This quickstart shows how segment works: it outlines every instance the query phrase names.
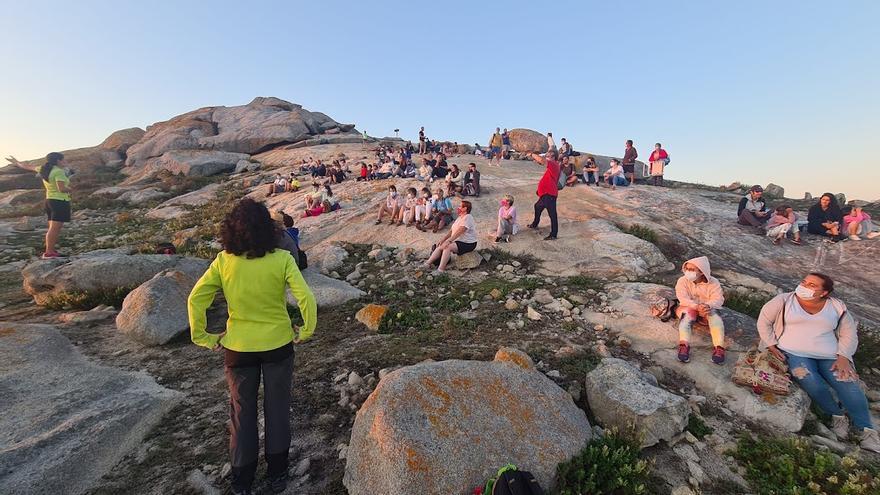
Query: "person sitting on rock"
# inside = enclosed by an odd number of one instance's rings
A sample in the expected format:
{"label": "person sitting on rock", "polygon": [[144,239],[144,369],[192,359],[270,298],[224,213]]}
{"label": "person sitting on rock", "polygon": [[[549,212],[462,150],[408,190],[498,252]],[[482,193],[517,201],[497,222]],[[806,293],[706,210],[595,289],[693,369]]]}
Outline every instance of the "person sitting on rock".
{"label": "person sitting on rock", "polygon": [[[223,248],[192,289],[186,302],[192,343],[224,354],[225,373],[229,391],[229,408],[231,475],[232,494],[250,493],[259,462],[258,403],[263,404],[266,469],[269,487],[273,493],[283,493],[287,487],[291,438],[291,399],[294,353],[294,345],[312,338],[317,323],[317,306],[315,298],[289,252],[277,248],[279,226],[272,220],[266,206],[246,197],[236,204],[221,224],[220,235]],[[207,311],[219,290],[223,292],[229,315],[224,333],[207,333]],[[300,328],[293,326],[287,310],[287,287],[295,297],[304,323]],[[261,376],[264,385],[260,394]],[[222,428],[218,421],[214,428]]]}
{"label": "person sitting on rock", "polygon": [[613,191],[618,186],[628,186],[629,184],[625,176],[625,172],[619,161],[616,159],[611,159],[609,170],[604,173],[604,177],[605,181]]}
{"label": "person sitting on rock", "polygon": [[423,227],[416,226],[421,230],[431,229],[435,233],[442,229],[447,225],[451,224],[453,220],[452,211],[452,204],[451,199],[445,196],[443,188],[438,187],[435,192],[431,220]]}
{"label": "person sitting on rock", "polygon": [[297,176],[294,172],[290,172],[288,179],[288,192],[297,192],[300,187],[300,183]]}
{"label": "person sitting on rock", "polygon": [[390,157],[386,157],[385,161],[381,165],[375,173],[375,179],[387,179],[391,177],[393,173],[394,169],[393,161]]}
{"label": "person sitting on rock", "polygon": [[345,172],[341,165],[336,165],[333,169],[331,173],[331,183],[336,184],[342,183],[345,179]]}
{"label": "person sitting on rock", "polygon": [[880,236],[880,232],[873,223],[869,214],[863,211],[863,206],[859,203],[855,203],[847,214],[843,216],[844,233],[848,235],[850,240],[856,241],[861,239],[860,235],[864,235],[868,239],[874,239]]}
{"label": "person sitting on rock", "polygon": [[410,159],[406,159],[406,163],[403,174],[403,178],[412,178],[416,177],[417,173],[416,168],[414,164]]}
{"label": "person sitting on rock", "polygon": [[310,193],[306,194],[305,200],[306,202],[305,206],[305,210],[309,210],[316,207],[316,206],[320,206],[324,199],[323,194],[321,190],[321,185],[317,182],[313,182],[312,185],[313,189]]}
{"label": "person sitting on rock", "polygon": [[280,228],[277,231],[277,247],[289,252],[295,261],[299,259],[298,230],[297,233],[297,238],[292,237],[286,230],[287,218],[290,218],[289,222],[292,227],[294,219],[282,211],[278,210],[271,213],[271,218],[277,223]]}
{"label": "person sitting on rock", "polygon": [[273,196],[276,194],[287,192],[288,188],[288,181],[283,178],[281,174],[276,174],[273,182],[270,186],[270,193],[266,196]]}
{"label": "person sitting on rock", "polygon": [[378,225],[382,223],[383,214],[389,214],[391,218],[390,224],[393,226],[403,204],[402,198],[399,197],[396,186],[392,185],[389,188],[386,200],[380,204],[380,206],[375,224]]}
{"label": "person sitting on rock", "polygon": [[427,181],[431,180],[433,167],[429,163],[429,159],[422,159],[422,166],[418,170],[415,178],[420,181]]}
{"label": "person sitting on rock", "polygon": [[750,192],[740,200],[738,207],[738,223],[741,225],[751,226],[762,229],[770,217],[770,213],[767,209],[765,200],[763,198],[763,188],[759,185],[755,185],[750,188]]}
{"label": "person sitting on rock", "polygon": [[433,263],[439,260],[438,272],[444,272],[452,254],[462,255],[475,250],[477,245],[476,224],[471,214],[472,206],[470,201],[462,200],[458,210],[458,217],[452,225],[449,233],[444,236],[433,251],[424,265],[426,269],[431,267]]}
{"label": "person sitting on rock", "polygon": [[565,138],[561,138],[560,142],[559,151],[559,156],[561,160],[567,157],[573,156],[573,149],[570,143]]}
{"label": "person sitting on rock", "polygon": [[809,233],[822,236],[828,237],[831,242],[836,242],[845,238],[841,233],[841,226],[843,219],[842,213],[836,198],[833,194],[825,192],[820,198],[818,202],[811,207],[808,211],[808,224],[807,229]]}
{"label": "person sitting on rock", "polygon": [[453,197],[460,192],[460,187],[458,183],[462,178],[460,169],[457,164],[452,164],[448,174],[447,174],[445,178],[446,192],[446,196]]}
{"label": "person sitting on rock", "polygon": [[406,195],[403,206],[398,214],[398,220],[397,225],[414,226],[417,202],[417,190],[411,187],[406,189]]}
{"label": "person sitting on rock", "polygon": [[575,168],[574,163],[570,156],[566,156],[561,159],[561,173],[565,178],[565,186],[573,186],[578,182],[578,178],[575,172]]}
{"label": "person sitting on rock", "polygon": [[472,162],[468,164],[468,170],[464,175],[462,182],[461,190],[463,196],[472,196],[479,197],[480,193],[480,174],[475,163]]}
{"label": "person sitting on rock", "polygon": [[833,433],[841,440],[849,438],[850,424],[845,412],[861,434],[861,448],[880,453],[880,436],[873,426],[865,394],[860,387],[858,375],[854,369],[853,358],[858,346],[857,325],[844,303],[831,295],[834,289],[834,281],[825,274],[813,272],[804,277],[794,291],[777,295],[762,307],[757,323],[762,347],[787,363],[792,377],[822,411],[831,416]]}
{"label": "person sitting on rock", "polygon": [[695,322],[703,322],[708,324],[713,345],[712,361],[716,364],[723,364],[725,360],[725,352],[724,341],[725,337],[723,320],[718,313],[724,302],[724,295],[719,281],[711,275],[710,263],[707,257],[703,256],[687,260],[682,267],[683,276],[678,279],[675,288],[676,297],[680,301],[676,313],[680,319],[679,328],[679,336],[678,359],[685,364],[690,361],[690,344],[692,333],[692,327]]}
{"label": "person sitting on rock", "polygon": [[598,176],[598,172],[599,170],[594,158],[592,156],[588,156],[585,161],[582,169],[582,173],[579,177],[583,183],[587,185],[594,184],[599,187],[600,183]]}
{"label": "person sitting on rock", "polygon": [[445,178],[449,172],[449,169],[445,157],[439,154],[436,160],[436,165],[433,166],[431,177],[432,182],[437,178]]}
{"label": "person sitting on rock", "polygon": [[791,242],[797,245],[801,245],[800,232],[798,226],[797,216],[791,207],[787,205],[783,205],[776,208],[766,226],[767,231],[766,235],[773,239],[773,245],[779,245],[786,236],[790,233],[793,237]]}
{"label": "person sitting on rock", "polygon": [[498,222],[495,234],[495,242],[510,242],[512,236],[518,232],[517,215],[517,211],[514,205],[514,199],[512,195],[506,194],[500,199],[500,207],[498,211]]}
{"label": "person sitting on rock", "polygon": [[304,213],[303,217],[312,217],[321,215],[323,213],[328,213],[339,209],[340,207],[338,200],[334,195],[329,184],[325,184],[321,202],[314,204],[313,208],[307,209]]}
{"label": "person sitting on rock", "polygon": [[415,226],[421,230],[423,230],[424,226],[430,221],[433,205],[433,201],[430,189],[423,187],[420,192],[415,209]]}
{"label": "person sitting on rock", "polygon": [[359,176],[356,180],[359,182],[368,180],[369,170],[369,169],[366,163],[362,162],[360,164],[360,172]]}
{"label": "person sitting on rock", "polygon": [[284,227],[284,231],[294,242],[297,248],[299,249],[299,229],[294,226],[294,219],[293,217],[282,212],[282,223]]}
{"label": "person sitting on rock", "polygon": [[327,168],[325,164],[319,159],[313,169],[311,174],[313,178],[324,177],[326,176]]}

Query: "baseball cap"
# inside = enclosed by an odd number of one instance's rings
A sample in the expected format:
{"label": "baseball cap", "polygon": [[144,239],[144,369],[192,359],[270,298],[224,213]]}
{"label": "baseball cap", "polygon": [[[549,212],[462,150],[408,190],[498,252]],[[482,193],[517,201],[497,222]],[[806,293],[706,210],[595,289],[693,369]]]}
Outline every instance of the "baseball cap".
{"label": "baseball cap", "polygon": [[763,190],[762,186],[758,185],[755,185],[750,188],[750,191],[755,192],[763,192]]}

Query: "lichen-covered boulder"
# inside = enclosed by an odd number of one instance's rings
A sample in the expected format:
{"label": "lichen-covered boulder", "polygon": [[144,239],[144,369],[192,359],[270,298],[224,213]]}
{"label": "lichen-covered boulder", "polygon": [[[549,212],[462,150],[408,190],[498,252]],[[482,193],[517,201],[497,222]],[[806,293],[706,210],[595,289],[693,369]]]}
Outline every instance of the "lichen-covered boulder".
{"label": "lichen-covered boulder", "polygon": [[388,310],[388,306],[373,304],[368,304],[357,312],[355,317],[357,321],[365,325],[369,329],[376,332],[382,319]]}
{"label": "lichen-covered boulder", "polygon": [[501,349],[493,362],[454,360],[424,363],[399,369],[385,376],[357,413],[347,453],[347,463],[343,481],[350,495],[394,494],[399,495],[469,493],[505,464],[511,463],[531,472],[546,490],[553,486],[557,465],[578,453],[591,438],[591,429],[585,413],[574,404],[569,394],[535,369],[529,356],[512,349]]}

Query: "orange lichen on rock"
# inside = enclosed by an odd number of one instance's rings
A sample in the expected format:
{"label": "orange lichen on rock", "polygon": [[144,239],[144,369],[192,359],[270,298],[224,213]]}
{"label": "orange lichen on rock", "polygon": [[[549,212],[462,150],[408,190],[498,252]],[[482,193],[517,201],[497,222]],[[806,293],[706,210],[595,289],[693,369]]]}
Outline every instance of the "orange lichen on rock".
{"label": "orange lichen on rock", "polygon": [[494,360],[496,362],[509,362],[527,370],[536,370],[532,360],[528,355],[517,349],[506,347],[501,347],[496,353]]}
{"label": "orange lichen on rock", "polygon": [[383,305],[368,304],[356,313],[356,320],[361,323],[362,323],[368,328],[373,331],[377,331],[380,323],[382,319],[388,310],[388,307]]}
{"label": "orange lichen on rock", "polygon": [[406,447],[405,451],[407,457],[406,462],[409,469],[416,472],[430,472],[430,467],[424,457],[421,455],[411,447]]}

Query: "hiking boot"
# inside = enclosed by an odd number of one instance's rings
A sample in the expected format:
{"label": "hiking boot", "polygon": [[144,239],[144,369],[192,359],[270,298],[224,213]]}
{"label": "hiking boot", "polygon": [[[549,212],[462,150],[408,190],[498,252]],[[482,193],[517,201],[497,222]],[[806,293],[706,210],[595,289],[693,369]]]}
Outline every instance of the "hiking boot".
{"label": "hiking boot", "polygon": [[834,433],[838,440],[845,440],[849,437],[850,425],[849,421],[847,417],[842,415],[832,415],[832,420],[831,431]]}
{"label": "hiking boot", "polygon": [[862,432],[860,446],[863,449],[871,451],[876,453],[880,453],[880,435],[877,430],[866,428]]}
{"label": "hiking boot", "polygon": [[690,349],[688,343],[680,342],[678,350],[678,358],[680,362],[685,363],[689,362],[689,353]]}
{"label": "hiking boot", "polygon": [[725,349],[720,346],[716,346],[713,351],[712,358],[713,363],[720,365],[725,362]]}
{"label": "hiking boot", "polygon": [[528,228],[533,229],[537,229],[537,225],[535,224],[528,224]]}
{"label": "hiking boot", "polygon": [[498,243],[502,241],[502,237],[496,237],[494,240],[495,243]]}
{"label": "hiking boot", "polygon": [[549,240],[556,240],[557,238],[558,237],[551,235],[549,235],[542,239],[546,241]]}
{"label": "hiking boot", "polygon": [[270,477],[268,481],[270,489],[273,494],[280,494],[286,491],[288,483],[288,475],[285,473],[275,477]]}

